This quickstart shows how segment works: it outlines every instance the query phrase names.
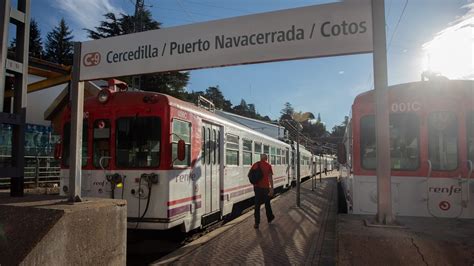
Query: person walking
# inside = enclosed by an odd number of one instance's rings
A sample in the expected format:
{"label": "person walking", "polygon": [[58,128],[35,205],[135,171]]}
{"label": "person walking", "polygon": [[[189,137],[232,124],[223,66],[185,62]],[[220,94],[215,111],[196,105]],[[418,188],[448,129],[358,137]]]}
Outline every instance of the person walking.
{"label": "person walking", "polygon": [[273,178],[273,174],[272,167],[267,161],[269,157],[265,154],[261,154],[259,161],[252,165],[251,169],[256,169],[260,168],[262,174],[262,178],[254,185],[255,199],[255,208],[254,212],[255,224],[253,228],[258,229],[260,221],[260,207],[263,202],[265,205],[266,215],[268,223],[270,223],[274,220],[275,216],[273,214],[270,201],[274,194],[273,187],[274,189]]}

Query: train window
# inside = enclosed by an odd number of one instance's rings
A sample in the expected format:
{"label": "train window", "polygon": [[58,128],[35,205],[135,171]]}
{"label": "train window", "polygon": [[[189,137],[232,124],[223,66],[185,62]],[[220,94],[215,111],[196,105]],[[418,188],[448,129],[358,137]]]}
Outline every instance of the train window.
{"label": "train window", "polygon": [[259,143],[254,142],[254,161],[256,162],[260,160],[260,155],[262,152],[262,145],[263,144]]}
{"label": "train window", "polygon": [[93,135],[93,163],[94,167],[102,169],[109,167],[110,153],[110,121],[105,119],[99,119],[94,122]]}
{"label": "train window", "polygon": [[159,167],[160,157],[161,123],[159,117],[133,117],[126,117],[117,119],[116,124],[116,163],[118,167],[131,168]]}
{"label": "train window", "polygon": [[250,140],[243,139],[243,165],[251,165],[252,163],[252,141]]}
{"label": "train window", "polygon": [[276,148],[274,147],[270,147],[270,162],[273,166],[274,165],[276,164]]}
{"label": "train window", "polygon": [[228,134],[226,134],[226,165],[239,165],[239,137],[234,135]]}
{"label": "train window", "polygon": [[363,169],[375,169],[376,165],[376,151],[375,128],[375,124],[374,115],[369,115],[371,116],[366,116],[361,118],[360,125],[360,141],[361,161]]}
{"label": "train window", "polygon": [[209,166],[212,162],[211,160],[213,152],[212,149],[212,142],[211,129],[209,128],[207,128],[207,131],[206,146],[208,159],[207,157],[207,164],[209,164]]}
{"label": "train window", "polygon": [[206,131],[205,127],[202,127],[201,136],[202,143],[201,148],[201,164],[205,164],[206,156],[206,145],[205,147],[206,141]]}
{"label": "train window", "polygon": [[276,162],[277,165],[281,165],[281,149],[277,148],[277,149],[276,155],[277,153]]}
{"label": "train window", "polygon": [[420,122],[418,116],[415,114],[404,113],[406,114],[390,114],[390,142],[391,164],[393,170],[414,170],[418,169],[420,164],[419,153],[419,136]]}
{"label": "train window", "polygon": [[457,169],[458,165],[457,128],[457,120],[455,114],[450,112],[436,112],[429,114],[428,120],[428,144],[429,158],[432,164],[432,169],[444,171]]}
{"label": "train window", "polygon": [[270,152],[269,151],[270,147],[269,149],[269,145],[264,145],[263,153],[267,154],[268,156]]}
{"label": "train window", "polygon": [[[64,125],[63,132],[63,142],[62,146],[63,148],[62,161],[65,166],[69,166],[69,159],[70,137],[70,129],[71,125],[69,121]],[[86,166],[87,165],[88,153],[88,120],[83,120],[82,144],[82,166]]]}
{"label": "train window", "polygon": [[468,160],[471,160],[474,164],[474,112],[470,112],[467,117],[467,142],[468,156]]}
{"label": "train window", "polygon": [[[173,119],[172,124],[172,158],[174,166],[190,166],[191,150],[191,123],[177,119]],[[177,159],[178,155],[178,142],[181,138],[185,143],[185,158],[181,161]]]}
{"label": "train window", "polygon": [[217,134],[215,128],[213,131],[213,151],[214,149],[213,156],[213,164],[215,165],[217,162],[216,158],[217,156]]}
{"label": "train window", "polygon": [[[394,170],[414,170],[418,169],[420,164],[419,159],[419,119],[416,114],[390,114],[390,139],[391,169]],[[376,156],[375,121],[375,117],[371,115],[369,116],[362,117],[360,125],[361,129],[360,134],[360,138],[362,165],[363,168],[372,170],[376,168]],[[323,162],[326,166],[326,161]]]}
{"label": "train window", "polygon": [[217,145],[216,143],[217,147],[216,149],[217,155],[217,163],[220,164],[220,130],[218,130],[217,133]]}

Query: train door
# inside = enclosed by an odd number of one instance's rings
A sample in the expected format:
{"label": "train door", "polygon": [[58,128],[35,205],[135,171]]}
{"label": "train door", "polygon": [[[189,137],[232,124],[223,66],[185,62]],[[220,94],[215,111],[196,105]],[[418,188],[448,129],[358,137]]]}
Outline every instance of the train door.
{"label": "train door", "polygon": [[202,165],[205,187],[204,192],[205,190],[205,213],[202,219],[202,224],[205,225],[210,223],[220,218],[220,160],[221,150],[220,139],[221,129],[219,126],[207,123],[204,123],[202,130],[204,155],[202,161]]}
{"label": "train door", "polygon": [[431,109],[427,117],[428,165],[427,193],[428,199],[428,210],[431,215],[437,217],[445,217],[456,218],[463,214],[463,198],[466,191],[459,180],[461,175],[462,163],[460,148],[461,138],[462,134],[460,125],[462,124],[460,113],[454,108],[446,108],[442,111]]}
{"label": "train door", "polygon": [[291,160],[290,155],[289,148],[286,148],[285,154],[286,158],[286,171],[288,178],[288,185],[291,185],[291,179],[292,181],[291,174]]}
{"label": "train door", "polygon": [[99,116],[91,117],[92,123],[92,152],[90,153],[92,156],[92,170],[84,171],[84,184],[90,188],[90,196],[105,197],[103,196],[114,198],[114,194],[116,186],[111,184],[112,180],[107,180],[107,176],[110,176],[111,158],[111,123],[110,119]]}

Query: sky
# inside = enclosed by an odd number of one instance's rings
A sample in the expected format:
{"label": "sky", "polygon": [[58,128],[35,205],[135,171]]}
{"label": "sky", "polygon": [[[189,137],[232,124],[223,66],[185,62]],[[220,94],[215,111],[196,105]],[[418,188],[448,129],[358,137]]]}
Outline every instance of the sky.
{"label": "sky", "polygon": [[[285,102],[290,102],[296,111],[312,112],[315,116],[319,115],[329,131],[344,120],[344,116],[348,115],[355,96],[373,88],[373,77],[372,54],[355,55],[277,62],[190,71],[190,81],[187,87],[188,91],[202,91],[209,87],[218,85],[226,98],[231,100],[234,105],[238,105],[243,97],[247,103],[255,103],[258,113],[278,119]],[[385,0],[388,59],[388,81],[391,85],[421,80],[421,73],[426,70],[434,71],[453,79],[473,79],[474,45],[474,0]],[[145,4],[152,12],[154,19],[162,23],[162,28],[285,9],[335,2],[318,0],[145,0]],[[87,34],[83,29],[98,26],[106,12],[133,14],[135,0],[32,0],[31,4],[32,16],[38,23],[43,37],[64,18],[73,31],[75,41],[87,41]]]}

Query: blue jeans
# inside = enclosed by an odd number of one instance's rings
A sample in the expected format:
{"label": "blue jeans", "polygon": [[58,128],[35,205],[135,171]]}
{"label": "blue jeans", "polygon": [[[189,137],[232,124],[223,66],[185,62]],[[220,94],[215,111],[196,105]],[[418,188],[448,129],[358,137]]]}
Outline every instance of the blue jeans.
{"label": "blue jeans", "polygon": [[272,212],[269,194],[269,189],[267,188],[261,188],[254,186],[255,198],[255,208],[254,212],[255,222],[258,225],[260,222],[260,207],[262,203],[264,203],[266,212],[267,221],[271,220],[274,216]]}

